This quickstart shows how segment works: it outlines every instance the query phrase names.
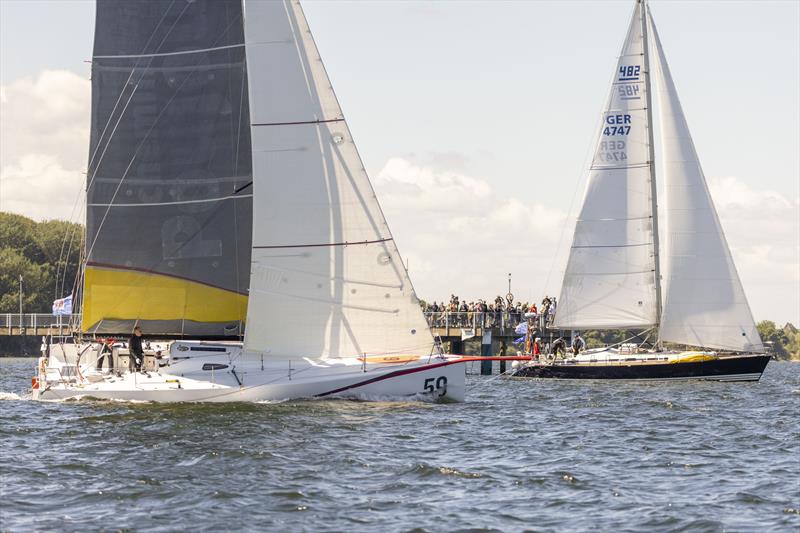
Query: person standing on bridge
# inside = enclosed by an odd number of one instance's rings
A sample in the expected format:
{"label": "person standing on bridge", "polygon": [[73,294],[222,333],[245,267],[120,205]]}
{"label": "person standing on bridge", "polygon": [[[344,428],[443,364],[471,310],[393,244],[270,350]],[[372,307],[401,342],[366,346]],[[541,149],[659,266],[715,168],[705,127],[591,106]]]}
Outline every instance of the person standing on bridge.
{"label": "person standing on bridge", "polygon": [[548,326],[552,326],[556,312],[557,306],[557,302],[555,297],[553,297],[552,302],[549,308],[548,313],[547,322]]}

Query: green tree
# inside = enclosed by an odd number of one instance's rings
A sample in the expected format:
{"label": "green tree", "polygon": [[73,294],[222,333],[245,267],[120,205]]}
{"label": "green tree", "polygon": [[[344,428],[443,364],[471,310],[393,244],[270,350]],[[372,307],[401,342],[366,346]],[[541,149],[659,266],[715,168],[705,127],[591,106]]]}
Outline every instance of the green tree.
{"label": "green tree", "polygon": [[28,259],[36,263],[41,263],[45,259],[36,238],[36,231],[37,225],[35,221],[21,215],[10,213],[0,212],[0,249],[5,249],[9,248],[15,250]]}
{"label": "green tree", "polygon": [[787,347],[790,343],[790,339],[783,329],[777,327],[773,321],[765,320],[757,323],[757,328],[762,340],[772,351],[779,359],[789,359],[789,354]]}
{"label": "green tree", "polygon": [[789,356],[793,360],[800,360],[800,332],[792,323],[787,323],[783,328],[783,332],[787,340],[785,348]]}
{"label": "green tree", "polygon": [[79,268],[79,259],[82,246],[83,231],[81,225],[57,220],[52,220],[38,223],[23,216],[9,213],[0,213],[0,312],[19,312],[19,276],[23,276],[23,312],[50,312],[53,299],[71,294]]}

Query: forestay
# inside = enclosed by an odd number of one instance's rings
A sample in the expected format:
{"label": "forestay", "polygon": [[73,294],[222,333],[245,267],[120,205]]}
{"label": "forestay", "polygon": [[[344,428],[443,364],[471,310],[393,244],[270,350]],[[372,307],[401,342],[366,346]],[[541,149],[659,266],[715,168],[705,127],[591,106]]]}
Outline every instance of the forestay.
{"label": "forestay", "polygon": [[660,332],[661,340],[703,347],[743,351],[763,351],[763,346],[757,330],[707,186],[703,173],[652,18],[649,21],[656,48],[653,64],[659,101],[663,159],[663,179],[666,189],[664,216],[666,223],[666,241],[663,253],[665,273],[664,286],[664,305]]}
{"label": "forestay", "polygon": [[245,2],[245,37],[249,76],[254,186],[254,222],[251,278],[245,350],[280,357],[305,357],[320,358],[430,351],[434,341],[348,129],[299,4],[295,2]]}
{"label": "forestay", "polygon": [[637,3],[619,60],[603,117],[599,139],[590,170],[583,205],[578,218],[554,325],[560,328],[611,328],[649,326],[656,323],[655,271],[648,121],[641,3]]}

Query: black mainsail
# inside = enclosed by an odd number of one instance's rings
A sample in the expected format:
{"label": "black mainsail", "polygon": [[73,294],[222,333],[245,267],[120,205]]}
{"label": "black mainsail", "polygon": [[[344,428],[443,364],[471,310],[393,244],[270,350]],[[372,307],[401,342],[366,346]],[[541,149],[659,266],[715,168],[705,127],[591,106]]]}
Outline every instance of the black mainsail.
{"label": "black mainsail", "polygon": [[246,311],[249,280],[252,221],[252,167],[247,80],[241,0],[98,0],[92,70],[92,108],[90,154],[87,182],[87,256],[82,304],[82,331],[94,333],[127,333],[138,323],[150,334],[214,337],[241,334]]}

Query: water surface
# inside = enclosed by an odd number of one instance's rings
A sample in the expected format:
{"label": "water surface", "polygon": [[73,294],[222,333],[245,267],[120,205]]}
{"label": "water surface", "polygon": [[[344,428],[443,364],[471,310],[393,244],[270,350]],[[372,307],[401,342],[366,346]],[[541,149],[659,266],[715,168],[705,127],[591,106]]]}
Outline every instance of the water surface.
{"label": "water surface", "polygon": [[182,527],[205,530],[348,531],[554,530],[799,531],[800,515],[800,364],[771,362],[760,383],[630,383],[508,380],[468,375],[468,401],[460,405],[403,402],[297,401],[270,404],[166,405],[87,401],[48,403],[25,400],[35,359],[1,358],[0,369],[0,531],[128,529],[168,532]]}

